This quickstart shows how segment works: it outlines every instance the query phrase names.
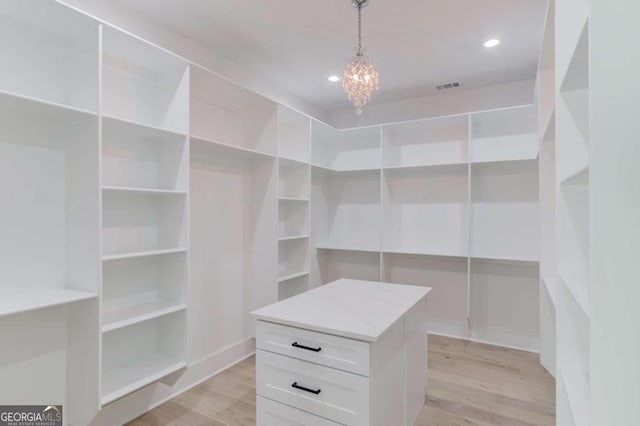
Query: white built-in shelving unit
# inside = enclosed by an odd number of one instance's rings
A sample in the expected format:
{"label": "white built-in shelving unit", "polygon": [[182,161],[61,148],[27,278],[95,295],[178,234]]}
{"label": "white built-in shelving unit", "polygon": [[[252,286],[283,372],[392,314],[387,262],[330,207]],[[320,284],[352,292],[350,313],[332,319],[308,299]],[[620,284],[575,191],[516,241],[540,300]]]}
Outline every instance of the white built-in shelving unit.
{"label": "white built-in shelving unit", "polygon": [[556,255],[556,193],[555,102],[555,39],[555,0],[548,2],[544,34],[537,76],[536,93],[538,110],[539,164],[540,241],[540,362],[552,375],[556,375],[556,310],[558,306],[558,294],[562,284],[558,278]]}
{"label": "white built-in shelving unit", "polygon": [[555,53],[554,57],[555,75],[555,112],[554,116],[555,134],[555,178],[556,184],[555,219],[557,223],[556,245],[557,265],[557,336],[557,420],[559,425],[589,425],[590,318],[590,247],[589,130],[589,2],[582,0],[557,0],[555,4]]}
{"label": "white built-in shelving unit", "polygon": [[312,124],[312,145],[311,240],[314,251],[311,284],[315,286],[340,277],[388,281],[430,286],[434,288],[428,322],[430,331],[530,349],[538,349],[538,224],[537,115],[534,106],[514,108],[377,127],[340,131],[318,123]]}
{"label": "white built-in shelving unit", "polygon": [[52,400],[71,408],[69,418],[79,420],[98,405],[98,386],[84,389],[84,383],[97,383],[99,371],[97,330],[98,326],[97,307],[100,284],[99,199],[99,48],[100,26],[94,21],[55,3],[28,1],[3,3],[0,15],[0,53],[3,59],[0,74],[0,176],[3,200],[0,216],[0,294],[0,334],[5,342],[0,355],[0,375],[5,386],[0,387],[0,399],[5,404],[47,404]]}
{"label": "white built-in shelving unit", "polygon": [[310,219],[311,209],[310,200],[311,190],[310,143],[311,121],[308,117],[279,105],[277,123],[278,179],[278,299],[282,300],[305,291],[309,289],[310,253]]}
{"label": "white built-in shelving unit", "polygon": [[102,350],[101,403],[106,404],[186,366],[186,318],[188,270],[188,201],[189,179],[188,170],[189,148],[188,140],[189,76],[188,65],[185,61],[133,37],[111,28],[102,28],[102,138],[102,235],[103,271],[101,312]]}
{"label": "white built-in shelving unit", "polygon": [[[53,1],[25,0],[5,4],[0,13],[0,52],[4,60],[0,73],[0,174],[6,202],[1,210],[0,335],[14,342],[28,335],[33,339],[0,351],[0,377],[17,385],[0,393],[2,403],[21,404],[63,403],[68,424],[91,424],[98,414],[101,424],[122,423],[251,351],[254,328],[249,311],[341,277],[431,286],[429,331],[536,350],[538,346],[538,262],[545,259],[537,252],[537,119],[531,106],[340,131],[258,95],[165,50]],[[572,262],[558,265],[556,303],[565,303],[577,313],[588,312],[588,293],[580,285],[584,223],[574,210],[585,203],[586,165],[582,150],[571,164],[557,163],[562,197],[558,202],[558,253]],[[560,122],[562,114],[584,115],[579,79],[565,79],[560,91],[556,135],[580,135],[582,119]],[[564,371],[562,384],[570,396],[585,377],[579,368]],[[579,331],[565,341],[567,349],[584,345]],[[584,58],[579,55],[565,65],[575,76]],[[557,144],[557,153],[579,147],[573,138],[572,146]],[[577,314],[569,319],[580,327]],[[570,220],[575,227],[560,228]]]}

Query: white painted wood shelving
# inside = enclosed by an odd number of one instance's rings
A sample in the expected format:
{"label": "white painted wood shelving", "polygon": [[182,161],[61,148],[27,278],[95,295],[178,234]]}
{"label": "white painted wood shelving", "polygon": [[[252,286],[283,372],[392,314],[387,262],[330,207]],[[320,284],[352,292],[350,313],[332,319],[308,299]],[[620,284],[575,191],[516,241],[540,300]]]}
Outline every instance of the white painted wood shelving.
{"label": "white painted wood shelving", "polygon": [[[0,50],[5,52],[0,73],[0,174],[5,202],[1,210],[0,333],[13,341],[29,335],[38,345],[11,346],[0,355],[0,377],[20,386],[0,391],[3,403],[59,403],[65,404],[65,417],[74,424],[120,424],[252,350],[250,311],[342,277],[433,286],[427,323],[432,331],[531,349],[538,349],[538,286],[537,145],[535,108],[529,106],[340,132],[243,88],[195,64],[57,2],[24,0],[4,4],[0,19]],[[583,203],[584,164],[557,165],[568,199]],[[588,307],[588,295],[580,285],[580,268],[568,267],[560,274],[579,313]],[[568,370],[565,383],[583,383]],[[569,296],[557,294],[557,304]]]}
{"label": "white painted wood shelving", "polygon": [[311,287],[340,278],[387,281],[430,286],[434,289],[430,300],[428,326],[430,331],[534,350],[538,350],[538,164],[537,114],[534,106],[521,107],[378,127],[339,131],[317,122],[312,122],[311,242],[315,252],[311,268]]}
{"label": "white painted wood shelving", "polygon": [[557,425],[575,425],[580,426],[589,424],[590,316],[590,239],[589,138],[589,2],[582,0],[555,0],[555,84],[555,169],[556,191],[555,218],[557,222],[557,308],[556,363],[557,391]]}

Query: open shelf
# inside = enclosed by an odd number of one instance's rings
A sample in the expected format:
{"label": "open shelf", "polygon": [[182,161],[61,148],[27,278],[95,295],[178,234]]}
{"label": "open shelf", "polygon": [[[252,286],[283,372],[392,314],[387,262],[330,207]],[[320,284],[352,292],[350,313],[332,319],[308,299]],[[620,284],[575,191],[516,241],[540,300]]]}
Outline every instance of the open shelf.
{"label": "open shelf", "polygon": [[163,302],[152,302],[148,303],[140,304],[103,314],[102,321],[102,330],[104,333],[152,319],[165,315],[184,310],[186,309],[186,305],[178,304],[174,304]]}
{"label": "open shelf", "polygon": [[184,326],[185,316],[183,311],[151,319],[129,326],[110,331],[103,334],[102,393],[102,403],[107,404],[144,386],[152,383],[186,366],[184,351]]}
{"label": "open shelf", "polygon": [[189,90],[187,73],[188,65],[185,61],[170,53],[105,25],[103,29],[103,92],[103,110],[105,115],[111,118],[145,125],[152,129],[162,129],[187,135],[189,113],[188,106]]}
{"label": "open shelf", "polygon": [[312,164],[334,171],[380,170],[381,164],[380,128],[370,128],[340,131],[314,121],[312,125]]}
{"label": "open shelf", "polygon": [[539,242],[538,229],[539,223],[538,200],[538,165],[536,160],[526,161],[490,163],[472,169],[471,180],[471,257],[495,259],[534,261],[539,259]]}
{"label": "open shelf", "polygon": [[281,200],[278,207],[279,225],[279,229],[278,234],[280,239],[295,238],[299,236],[308,235],[309,231],[309,202],[289,202],[292,200]]}
{"label": "open shelf", "polygon": [[244,153],[262,153],[275,156],[277,151],[277,104],[248,90],[242,88],[195,65],[191,65],[191,101],[190,110],[191,134],[198,135],[199,139],[207,141],[217,141],[221,146],[245,148]]}
{"label": "open shelf", "polygon": [[464,333],[467,328],[467,257],[453,257],[429,256],[384,252],[383,257],[383,274],[382,281],[396,283],[431,287],[432,289],[427,300],[427,330],[431,332],[453,335]]}
{"label": "open shelf", "polygon": [[110,187],[139,188],[145,190],[170,191],[181,191],[186,193],[187,186],[188,149],[185,135],[159,129],[118,119],[103,117],[103,185]]}
{"label": "open shelf", "polygon": [[103,191],[108,192],[112,191],[115,192],[133,193],[146,194],[171,195],[186,195],[188,191],[180,190],[174,190],[154,189],[135,187],[106,186],[102,186]]}
{"label": "open shelf", "polygon": [[278,105],[278,154],[281,159],[285,158],[309,164],[310,159],[310,153],[311,121],[309,118],[288,108]]}
{"label": "open shelf", "polygon": [[278,299],[279,301],[295,296],[304,292],[308,290],[309,286],[309,274],[305,272],[305,274],[294,277],[287,278],[286,280],[280,280],[278,288]]}
{"label": "open shelf", "polygon": [[169,249],[150,250],[136,251],[120,253],[105,255],[102,257],[103,261],[110,261],[124,259],[143,257],[157,256],[162,255],[168,254],[183,253],[188,250],[185,248],[167,248]]}
{"label": "open shelf", "polygon": [[105,256],[121,255],[133,252],[142,252],[172,249],[186,246],[187,218],[187,210],[186,197],[179,195],[168,196],[151,193],[144,193],[121,191],[106,191],[103,195],[103,252]]}
{"label": "open shelf", "polygon": [[536,263],[508,263],[489,261],[478,259],[472,259],[470,263],[470,316],[472,337],[485,341],[490,341],[496,344],[520,348],[527,350],[537,350],[539,346],[539,269]]}
{"label": "open shelf", "polygon": [[253,158],[259,159],[264,158],[270,159],[275,158],[274,154],[264,152],[239,146],[229,144],[191,134],[190,139],[192,146],[198,149],[221,153],[224,155],[232,155],[240,157]]}
{"label": "open shelf", "polygon": [[299,275],[308,273],[309,267],[309,243],[308,239],[288,239],[286,240],[279,240],[278,248],[279,268],[279,281],[297,277]]}
{"label": "open shelf", "polygon": [[3,62],[0,72],[0,91],[14,93],[18,95],[80,110],[97,112],[98,108],[98,23],[71,9],[55,2],[43,2],[30,0],[15,2],[7,2],[3,5],[0,17],[0,52],[2,52]]}
{"label": "open shelf", "polygon": [[308,276],[310,272],[304,271],[300,272],[298,272],[292,273],[278,277],[278,281],[281,283],[299,278]]}
{"label": "open shelf", "polygon": [[0,317],[8,315],[12,315],[24,312],[77,302],[86,300],[96,298],[97,294],[84,291],[79,291],[66,288],[45,288],[41,290],[24,291],[23,289],[8,290],[3,287],[3,295],[0,301]]}
{"label": "open shelf", "polygon": [[380,281],[380,252],[373,252],[356,250],[336,249],[319,249],[314,258],[314,271],[312,282],[312,287],[331,282],[341,278],[345,278],[375,281]]}
{"label": "open shelf", "polygon": [[518,160],[528,160],[537,158],[538,148],[538,130],[537,111],[535,106],[520,107],[481,113],[471,115],[471,128],[470,159],[472,163]]}
{"label": "open shelf", "polygon": [[448,164],[466,164],[468,160],[468,117],[466,115],[454,117],[433,119],[382,127],[382,155],[384,168],[415,167]]}
{"label": "open shelf", "polygon": [[281,237],[277,240],[282,241],[289,241],[301,239],[308,239],[309,237],[309,235],[302,234],[300,235],[296,235],[284,237]]}
{"label": "open shelf", "polygon": [[404,169],[384,170],[382,191],[383,209],[382,240],[383,251],[415,252],[422,253],[449,253],[466,256],[468,252],[468,234],[469,226],[468,209],[468,168],[432,167],[426,169]]}
{"label": "open shelf", "polygon": [[310,167],[306,164],[280,158],[279,161],[279,198],[284,200],[289,199],[302,199],[309,200],[310,177]]}
{"label": "open shelf", "polygon": [[380,171],[373,172],[343,173],[328,173],[315,170],[312,174],[312,190],[311,203],[313,207],[312,224],[312,232],[316,246],[335,247],[366,248],[379,251],[381,222]]}
{"label": "open shelf", "polygon": [[159,254],[153,256],[123,258],[103,263],[102,321],[103,331],[108,331],[158,316],[167,314],[184,308],[187,278],[186,252]]}
{"label": "open shelf", "polygon": [[398,249],[391,249],[386,247],[381,250],[381,252],[387,254],[409,255],[422,256],[449,257],[462,258],[466,258],[468,257],[467,253],[457,253],[445,251],[439,251],[441,252],[433,251],[418,251]]}
{"label": "open shelf", "polygon": [[[98,118],[95,114],[19,96],[0,93],[0,191],[3,195],[3,206],[0,210],[0,257],[4,260],[0,271],[0,292],[3,296],[0,306],[0,315],[7,315],[91,298],[99,293],[98,267],[99,247],[99,169]],[[43,14],[51,8],[43,6]],[[7,13],[14,8],[8,5]]]}
{"label": "open shelf", "polygon": [[314,247],[318,250],[323,250],[344,251],[361,252],[380,253],[380,249],[375,249],[362,247],[348,246],[342,246],[322,244],[319,244]]}

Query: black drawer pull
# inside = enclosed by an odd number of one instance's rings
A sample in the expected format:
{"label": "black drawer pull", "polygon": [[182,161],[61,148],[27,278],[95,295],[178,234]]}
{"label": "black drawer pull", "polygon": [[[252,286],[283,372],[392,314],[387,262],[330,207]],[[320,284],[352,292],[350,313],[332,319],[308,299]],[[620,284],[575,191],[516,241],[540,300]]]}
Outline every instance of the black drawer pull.
{"label": "black drawer pull", "polygon": [[321,389],[314,390],[303,386],[298,385],[297,382],[294,382],[291,386],[294,388],[298,389],[315,394],[316,395],[320,394],[321,390]]}
{"label": "black drawer pull", "polygon": [[298,348],[307,350],[315,352],[319,352],[323,349],[320,347],[314,348],[307,346],[301,345],[296,342],[293,342],[291,346]]}

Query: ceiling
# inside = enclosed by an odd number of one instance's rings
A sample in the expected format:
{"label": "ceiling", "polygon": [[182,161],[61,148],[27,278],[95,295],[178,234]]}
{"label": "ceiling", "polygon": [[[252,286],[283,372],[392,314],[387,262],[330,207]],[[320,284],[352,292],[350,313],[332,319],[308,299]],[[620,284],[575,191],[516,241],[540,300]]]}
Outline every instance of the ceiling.
{"label": "ceiling", "polygon": [[[535,78],[547,0],[370,0],[370,5],[363,10],[363,43],[371,60],[381,72],[380,90],[373,97],[371,103],[382,103],[435,94],[434,84],[459,80],[463,88],[475,88]],[[114,0],[209,48],[219,55],[249,70],[259,70],[261,77],[310,105],[328,111],[350,107],[339,83],[328,83],[327,76],[340,73],[349,60],[356,42],[356,9],[351,7],[348,0],[191,0],[169,1],[147,0]],[[499,38],[502,44],[492,50],[483,46],[484,40]]]}

